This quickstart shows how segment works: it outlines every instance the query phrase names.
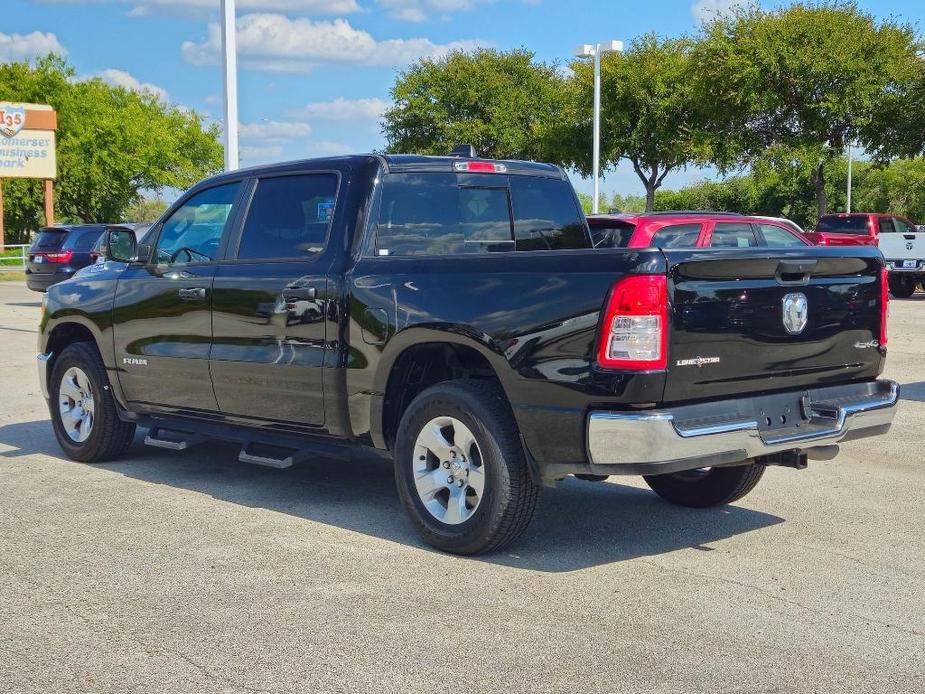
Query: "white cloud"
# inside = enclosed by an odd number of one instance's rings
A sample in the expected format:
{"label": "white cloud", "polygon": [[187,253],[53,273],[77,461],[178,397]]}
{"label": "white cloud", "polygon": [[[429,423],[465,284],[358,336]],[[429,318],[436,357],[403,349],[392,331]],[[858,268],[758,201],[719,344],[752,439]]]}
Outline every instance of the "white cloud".
{"label": "white cloud", "polygon": [[153,95],[160,101],[165,103],[169,102],[169,96],[167,91],[161,87],[151,83],[144,83],[129,73],[120,69],[110,68],[97,73],[95,76],[112,85],[136,92],[147,92]]}
{"label": "white cloud", "polygon": [[341,96],[331,101],[309,103],[304,107],[293,112],[293,114],[311,119],[344,122],[375,121],[379,119],[388,107],[390,102],[376,98],[345,99]]}
{"label": "white cloud", "polygon": [[696,0],[691,7],[691,12],[695,20],[701,23],[725,14],[736,8],[743,7],[749,4],[749,0]]}
{"label": "white cloud", "polygon": [[377,4],[386,10],[390,16],[396,19],[413,22],[421,22],[427,19],[428,15],[432,13],[447,14],[453,12],[471,10],[477,5],[495,2],[495,0],[376,0]]}
{"label": "white cloud", "polygon": [[[392,66],[406,64],[422,57],[440,57],[454,50],[469,50],[485,44],[474,40],[436,44],[425,38],[377,40],[366,31],[354,28],[347,20],[341,19],[315,21],[303,18],[290,18],[280,14],[248,14],[237,18],[237,42],[239,61],[242,67],[270,71],[293,72],[307,72],[321,63],[329,62]],[[213,65],[218,63],[221,43],[219,24],[211,23],[208,28],[207,38],[201,42],[185,41],[181,47],[181,54],[186,61],[194,65]]]}
{"label": "white cloud", "polygon": [[241,162],[247,165],[252,165],[276,160],[278,161],[282,157],[284,149],[282,145],[272,145],[268,146],[254,145],[241,145],[240,150]]}
{"label": "white cloud", "polygon": [[27,60],[45,55],[49,53],[54,53],[60,56],[64,56],[68,53],[58,40],[55,33],[34,31],[28,34],[6,34],[0,31],[0,62],[11,62]]}
{"label": "white cloud", "polygon": [[304,138],[310,136],[312,132],[310,124],[302,122],[284,122],[270,120],[253,123],[239,123],[239,134],[242,139],[260,141],[266,143],[273,143],[284,142],[299,138]]}
{"label": "white cloud", "polygon": [[356,149],[347,144],[334,141],[315,141],[310,144],[310,153],[314,156],[339,156],[355,152]]}
{"label": "white cloud", "polygon": [[[127,7],[131,16],[145,16],[161,14],[176,15],[191,17],[200,17],[219,10],[221,0],[38,0],[45,4],[85,4],[92,3],[121,5]],[[360,12],[361,8],[356,0],[238,0],[237,7],[239,11],[276,11],[309,15],[319,15],[331,16]]]}

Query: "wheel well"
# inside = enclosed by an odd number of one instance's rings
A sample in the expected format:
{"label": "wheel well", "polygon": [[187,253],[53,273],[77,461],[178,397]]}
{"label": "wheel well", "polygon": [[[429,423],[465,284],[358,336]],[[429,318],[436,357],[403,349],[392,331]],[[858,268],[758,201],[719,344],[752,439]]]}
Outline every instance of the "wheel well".
{"label": "wheel well", "polygon": [[383,406],[383,435],[388,447],[392,448],[403,413],[415,397],[425,389],[437,383],[458,379],[478,379],[499,380],[495,371],[485,356],[472,347],[451,343],[424,343],[407,348],[393,364],[388,381]]}
{"label": "wheel well", "polygon": [[[50,352],[54,355],[51,359],[56,359],[65,348],[71,344],[79,342],[91,342],[96,343],[94,337],[90,330],[84,326],[76,323],[64,323],[57,326],[53,329],[46,346],[46,351]],[[49,364],[49,374],[50,372],[51,364]]]}

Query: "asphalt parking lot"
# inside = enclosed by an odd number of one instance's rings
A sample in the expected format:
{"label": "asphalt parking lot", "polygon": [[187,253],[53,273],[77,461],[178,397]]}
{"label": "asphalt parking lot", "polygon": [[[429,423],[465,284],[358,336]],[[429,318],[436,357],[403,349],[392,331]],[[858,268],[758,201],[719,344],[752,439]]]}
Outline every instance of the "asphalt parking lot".
{"label": "asphalt parking lot", "polygon": [[903,401],[893,429],[885,438],[847,443],[833,462],[812,462],[805,472],[771,467],[754,493],[731,507],[699,511],[669,507],[633,477],[597,484],[570,479],[545,494],[536,518],[522,541],[501,554],[471,560],[444,555],[422,546],[400,509],[388,462],[375,456],[351,463],[322,459],[292,470],[265,469],[237,463],[235,447],[209,444],[179,454],[144,447],[139,436],[124,461],[92,466],[69,462],[58,451],[38,387],[34,355],[40,297],[17,282],[0,282],[0,692],[653,692],[925,692],[925,295],[891,303],[889,376],[903,384]]}

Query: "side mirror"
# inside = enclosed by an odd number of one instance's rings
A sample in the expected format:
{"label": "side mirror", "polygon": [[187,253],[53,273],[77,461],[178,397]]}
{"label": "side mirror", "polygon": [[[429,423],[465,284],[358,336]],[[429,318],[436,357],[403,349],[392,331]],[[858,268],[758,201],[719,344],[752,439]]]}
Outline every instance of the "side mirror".
{"label": "side mirror", "polygon": [[135,260],[137,255],[137,245],[135,235],[131,229],[123,228],[112,228],[107,231],[105,258],[109,260],[120,262],[131,262]]}

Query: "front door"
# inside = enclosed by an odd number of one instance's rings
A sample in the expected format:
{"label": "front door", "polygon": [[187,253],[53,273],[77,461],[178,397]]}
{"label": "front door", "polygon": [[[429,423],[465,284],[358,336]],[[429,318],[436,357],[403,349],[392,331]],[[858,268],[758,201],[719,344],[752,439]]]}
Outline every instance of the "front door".
{"label": "front door", "polygon": [[161,406],[178,410],[218,410],[208,367],[212,336],[211,323],[212,286],[225,235],[234,217],[235,202],[242,186],[239,181],[206,189],[192,195],[176,209],[154,234],[155,248],[147,265],[130,265],[119,280],[114,307],[114,345],[121,387],[127,401]]}
{"label": "front door", "polygon": [[338,177],[335,173],[317,172],[260,178],[256,183],[239,237],[229,250],[229,260],[218,267],[213,286],[213,342],[211,354],[211,374],[220,411],[233,416],[322,427],[325,421],[322,375],[326,354],[326,324],[331,303],[326,278],[331,256],[327,241],[337,193]]}

